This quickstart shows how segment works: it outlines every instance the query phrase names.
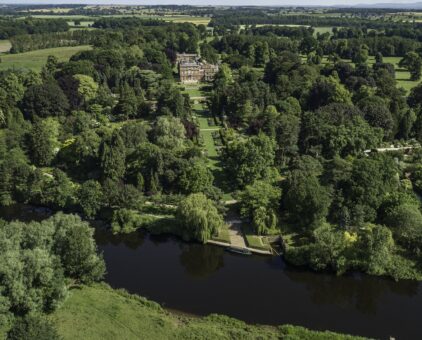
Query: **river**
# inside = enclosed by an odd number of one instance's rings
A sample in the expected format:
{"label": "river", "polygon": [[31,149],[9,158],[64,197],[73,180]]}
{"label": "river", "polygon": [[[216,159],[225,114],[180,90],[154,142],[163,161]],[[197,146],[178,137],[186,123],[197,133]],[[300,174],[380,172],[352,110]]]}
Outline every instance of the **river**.
{"label": "river", "polygon": [[[186,243],[169,236],[153,236],[143,233],[115,236],[108,232],[97,230],[96,239],[107,265],[106,281],[114,288],[124,288],[130,292],[139,294],[160,303],[165,307],[197,315],[206,315],[212,313],[225,314],[248,322],[275,325],[288,323],[318,330],[329,330],[364,336],[387,339],[391,336],[397,339],[422,339],[422,283],[411,281],[396,282],[386,279],[356,274],[339,277],[327,274],[318,274],[305,270],[298,270],[286,265],[280,257],[245,256],[229,253],[215,246]],[[17,209],[6,211],[0,208],[0,216],[9,219],[18,217],[22,220],[39,219],[39,215],[46,212]]]}

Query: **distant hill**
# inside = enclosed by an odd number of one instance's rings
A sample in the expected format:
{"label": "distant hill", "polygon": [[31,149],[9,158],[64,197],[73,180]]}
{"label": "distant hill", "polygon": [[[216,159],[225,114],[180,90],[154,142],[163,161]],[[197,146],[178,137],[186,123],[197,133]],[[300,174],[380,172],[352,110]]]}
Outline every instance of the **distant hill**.
{"label": "distant hill", "polygon": [[366,4],[364,3],[352,6],[347,6],[341,5],[338,7],[342,7],[363,8],[381,8],[402,9],[422,9],[422,2],[417,2],[413,3],[386,3]]}

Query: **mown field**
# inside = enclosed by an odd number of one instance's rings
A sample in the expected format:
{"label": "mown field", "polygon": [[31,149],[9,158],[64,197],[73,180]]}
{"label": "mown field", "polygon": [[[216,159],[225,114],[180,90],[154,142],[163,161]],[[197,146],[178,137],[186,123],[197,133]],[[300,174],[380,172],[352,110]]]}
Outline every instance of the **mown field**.
{"label": "mown field", "polygon": [[10,50],[11,46],[11,44],[9,40],[0,40],[0,53],[8,52]]}
{"label": "mown field", "polygon": [[67,61],[73,55],[80,51],[92,49],[87,45],[83,45],[81,46],[61,47],[37,50],[23,53],[15,54],[0,54],[1,61],[0,66],[0,70],[13,69],[30,69],[35,71],[39,71],[45,64],[47,60],[48,56],[53,55],[57,57],[59,61]]}
{"label": "mown field", "polygon": [[160,340],[171,339],[286,339],[344,340],[361,339],[356,337],[339,335],[331,332],[313,332],[300,327],[287,326],[275,327],[249,325],[241,321],[224,316],[214,315],[203,318],[196,318],[169,312],[163,309],[157,304],[121,291],[113,290],[104,285],[97,285],[72,290],[69,297],[61,308],[50,317],[56,325],[60,334],[64,340],[85,339],[93,340],[136,339]]}
{"label": "mown field", "polygon": [[[132,14],[123,14],[109,15],[105,17],[128,17],[133,16],[145,19],[156,19],[161,20],[178,23],[190,22],[196,25],[201,25],[199,24],[207,25],[211,19],[206,17],[196,16],[182,15],[178,15],[158,16],[154,15]],[[74,22],[74,20],[84,20],[87,22],[100,18],[100,16],[91,16],[77,15],[75,16],[63,14],[65,15],[38,14],[34,14],[33,17],[47,19],[55,19],[60,18],[64,19],[69,22]]]}
{"label": "mown field", "polygon": [[[398,66],[399,63],[402,58],[398,57],[384,57],[384,62],[393,64],[395,67],[396,75],[395,75],[399,86],[402,87],[408,92],[420,83],[420,81],[414,81],[410,80],[410,73],[406,70],[403,69]],[[368,63],[372,64],[376,62],[374,57],[370,57],[368,61]]]}

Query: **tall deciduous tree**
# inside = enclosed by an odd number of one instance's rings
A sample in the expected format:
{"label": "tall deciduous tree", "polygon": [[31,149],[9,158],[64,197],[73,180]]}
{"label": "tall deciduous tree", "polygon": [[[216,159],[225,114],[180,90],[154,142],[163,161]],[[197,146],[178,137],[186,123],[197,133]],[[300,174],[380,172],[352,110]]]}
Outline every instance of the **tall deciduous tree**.
{"label": "tall deciduous tree", "polygon": [[421,77],[422,58],[415,52],[408,52],[399,63],[399,66],[405,68],[410,72],[411,76],[411,80],[415,81],[420,79]]}
{"label": "tall deciduous tree", "polygon": [[118,179],[123,178],[125,171],[125,163],[126,151],[125,146],[122,139],[117,131],[113,131],[110,136],[106,137],[102,142],[100,146],[100,159],[103,178]]}
{"label": "tall deciduous tree", "polygon": [[22,100],[22,108],[27,117],[32,119],[36,116],[42,117],[57,116],[65,115],[69,109],[69,104],[67,99],[62,90],[54,80],[46,80],[43,84],[30,86],[26,91]]}
{"label": "tall deciduous tree", "polygon": [[223,226],[224,225],[224,221],[213,202],[200,192],[196,194],[192,194],[185,198],[180,204],[177,210],[177,217],[181,227],[183,236],[187,239],[194,239],[203,243],[204,243],[214,235],[216,235]]}

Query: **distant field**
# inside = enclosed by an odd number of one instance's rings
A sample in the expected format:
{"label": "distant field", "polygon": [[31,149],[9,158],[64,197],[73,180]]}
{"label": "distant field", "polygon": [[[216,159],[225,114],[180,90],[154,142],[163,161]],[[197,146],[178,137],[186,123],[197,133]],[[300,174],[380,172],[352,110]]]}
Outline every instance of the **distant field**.
{"label": "distant field", "polygon": [[327,33],[333,34],[332,33],[332,31],[333,27],[314,27],[315,35],[318,33],[322,34]]}
{"label": "distant field", "polygon": [[[411,89],[417,86],[422,80],[418,81],[411,81],[409,72],[399,67],[398,64],[402,58],[400,57],[384,57],[383,59],[385,63],[389,63],[394,65],[395,69],[395,76],[399,86],[405,89],[408,94]],[[368,59],[368,64],[372,66],[375,62],[375,57],[371,55]],[[325,56],[322,61],[323,66],[329,62]],[[306,56],[301,56],[303,62],[306,62]],[[347,60],[343,60],[346,62],[351,63],[351,59]]]}
{"label": "distant field", "polygon": [[182,23],[187,22],[192,23],[196,25],[198,25],[202,24],[206,26],[210,21],[212,19],[205,17],[185,16],[168,16],[163,17],[159,17],[162,18],[166,21],[178,23]]}
{"label": "distant field", "polygon": [[11,44],[9,40],[0,40],[0,53],[9,52],[10,48],[11,48]]}
{"label": "distant field", "polygon": [[[305,25],[285,24],[257,24],[256,27],[271,26],[291,27],[309,27],[311,26]],[[314,32],[315,36],[317,33],[323,34],[327,32],[331,34],[332,34],[332,28],[334,27],[312,27],[314,28]],[[245,29],[246,25],[240,25],[240,29]]]}
{"label": "distant field", "polygon": [[68,21],[67,24],[72,27],[87,27],[91,26],[94,22],[95,21],[82,21],[81,20],[80,25],[75,26],[75,22],[74,20],[72,21]]}
{"label": "distant field", "polygon": [[4,70],[12,68],[17,69],[30,69],[35,71],[39,71],[45,64],[48,56],[53,55],[57,57],[61,61],[66,61],[73,55],[80,51],[92,49],[87,45],[82,46],[62,47],[46,49],[39,50],[16,54],[4,54],[0,55],[1,61],[0,66],[0,70]]}
{"label": "distant field", "polygon": [[[126,13],[128,14],[121,14],[105,16],[103,17],[128,17],[133,16],[145,19],[155,19],[178,23],[190,22],[196,25],[201,25],[199,24],[207,25],[211,19],[206,17],[195,16],[181,15],[157,16],[153,15],[133,14]],[[87,20],[84,22],[89,22],[93,23],[93,20],[100,18],[100,16],[90,16],[78,15],[74,16],[65,14],[61,15],[40,14],[36,14],[31,16],[46,19],[55,19],[60,18],[64,19],[73,24],[75,20]],[[81,24],[85,24],[82,21]]]}
{"label": "distant field", "polygon": [[[399,86],[404,88],[409,93],[411,89],[418,85],[421,81],[411,81],[410,78],[410,73],[407,71],[399,67],[398,64],[402,58],[398,57],[384,57],[384,62],[393,64],[395,67],[396,75],[396,79],[398,83]],[[370,57],[368,62],[371,64],[375,63],[375,59],[374,57]]]}

